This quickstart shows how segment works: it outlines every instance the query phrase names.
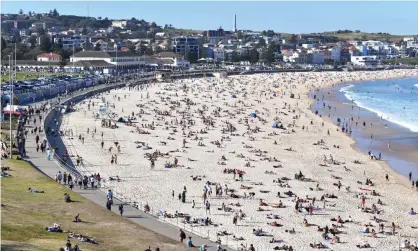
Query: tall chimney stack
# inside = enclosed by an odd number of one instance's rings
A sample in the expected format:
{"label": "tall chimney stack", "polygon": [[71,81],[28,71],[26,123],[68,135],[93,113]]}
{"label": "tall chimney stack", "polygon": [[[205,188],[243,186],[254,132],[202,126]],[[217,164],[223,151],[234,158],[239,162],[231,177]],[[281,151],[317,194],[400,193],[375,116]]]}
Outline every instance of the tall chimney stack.
{"label": "tall chimney stack", "polygon": [[236,13],[234,16],[234,21],[233,32],[236,32],[237,31],[236,24]]}

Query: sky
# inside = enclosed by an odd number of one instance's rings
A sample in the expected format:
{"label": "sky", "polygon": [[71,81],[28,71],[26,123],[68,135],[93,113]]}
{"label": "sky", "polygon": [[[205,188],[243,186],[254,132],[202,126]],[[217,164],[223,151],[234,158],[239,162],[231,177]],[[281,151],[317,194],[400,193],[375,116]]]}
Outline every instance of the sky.
{"label": "sky", "polygon": [[231,30],[233,26],[234,14],[237,14],[237,29],[259,31],[272,29],[276,32],[291,33],[307,33],[342,30],[346,29],[353,30],[360,30],[366,32],[386,32],[396,35],[418,35],[418,2],[379,2],[375,1],[367,2],[331,2],[327,1],[321,2],[257,2],[219,1],[205,2],[189,1],[177,2],[173,1],[167,2],[157,1],[151,2],[121,1],[59,1],[9,1],[1,1],[1,13],[17,13],[21,8],[25,13],[32,11],[43,13],[55,8],[61,14],[80,15],[113,19],[129,19],[133,17],[155,22],[159,25],[170,24],[177,28],[185,28],[201,30],[216,29],[221,26],[226,30]]}

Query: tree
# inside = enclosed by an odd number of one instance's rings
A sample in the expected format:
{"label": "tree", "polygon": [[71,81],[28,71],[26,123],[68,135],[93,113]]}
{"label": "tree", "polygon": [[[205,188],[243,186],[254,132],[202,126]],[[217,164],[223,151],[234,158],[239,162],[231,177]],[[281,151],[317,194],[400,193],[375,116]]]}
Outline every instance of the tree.
{"label": "tree", "polygon": [[32,16],[32,12],[30,10],[28,13],[29,16]]}
{"label": "tree", "polygon": [[6,42],[2,36],[1,39],[1,52],[3,52],[3,51],[7,46]]}
{"label": "tree", "polygon": [[254,64],[258,62],[259,60],[259,53],[255,48],[253,49],[252,49],[250,53],[250,57],[249,62],[252,64]]}
{"label": "tree", "polygon": [[55,48],[59,49],[60,51],[63,47],[63,43],[61,38],[60,37],[55,45]]}
{"label": "tree", "polygon": [[36,36],[30,36],[28,40],[28,41],[30,44],[30,48],[32,49],[36,47],[37,41],[37,40]]}
{"label": "tree", "polygon": [[39,36],[42,36],[46,34],[45,30],[41,27],[41,29],[40,27],[37,31]]}
{"label": "tree", "polygon": [[145,54],[149,56],[153,55],[154,52],[153,51],[151,47],[147,47],[145,51]]}
{"label": "tree", "polygon": [[260,47],[264,47],[266,44],[266,43],[265,39],[260,37],[258,42],[258,46]]}
{"label": "tree", "polygon": [[361,38],[363,41],[367,40],[367,36],[366,35],[362,35]]}
{"label": "tree", "polygon": [[205,47],[201,47],[203,48],[200,48],[200,58],[204,58],[208,57],[206,48]]}
{"label": "tree", "polygon": [[198,57],[197,53],[193,52],[194,51],[189,51],[186,55],[186,60],[187,60],[191,63],[196,63],[198,59]]}
{"label": "tree", "polygon": [[224,52],[224,61],[227,62],[229,61],[229,54],[226,52]]}
{"label": "tree", "polygon": [[85,35],[87,35],[88,31],[86,27],[84,26],[82,30],[82,34]]}
{"label": "tree", "polygon": [[155,54],[157,54],[161,52],[163,52],[163,50],[160,46],[156,46],[155,50]]}
{"label": "tree", "polygon": [[58,11],[54,8],[54,10],[52,12],[52,16],[54,17],[58,17],[59,15]]}
{"label": "tree", "polygon": [[102,20],[102,17],[100,16],[96,19],[101,20]]}
{"label": "tree", "polygon": [[40,37],[40,49],[46,52],[50,52],[51,50],[51,42],[49,37],[45,35],[44,35]]}
{"label": "tree", "polygon": [[21,33],[15,33],[17,34],[13,35],[13,42],[16,43],[20,43],[22,40],[20,34]]}
{"label": "tree", "polygon": [[293,33],[290,39],[290,43],[296,44],[297,42],[297,36],[294,34]]}
{"label": "tree", "polygon": [[240,60],[240,58],[237,52],[235,51],[233,51],[231,55],[231,61],[234,62],[239,62]]}
{"label": "tree", "polygon": [[269,37],[273,37],[275,34],[276,33],[272,30],[267,30],[266,35]]}
{"label": "tree", "polygon": [[94,47],[94,51],[100,51],[101,50],[101,46],[100,43],[96,43]]}
{"label": "tree", "polygon": [[142,44],[141,44],[139,48],[139,55],[145,55],[147,50],[147,49],[146,45]]}
{"label": "tree", "polygon": [[277,48],[275,44],[274,43],[270,43],[267,49],[268,50],[265,50],[263,54],[263,58],[265,61],[266,62],[270,64],[273,62],[274,62],[274,53],[276,52]]}
{"label": "tree", "polygon": [[22,9],[19,10],[19,15],[23,15],[24,13]]}

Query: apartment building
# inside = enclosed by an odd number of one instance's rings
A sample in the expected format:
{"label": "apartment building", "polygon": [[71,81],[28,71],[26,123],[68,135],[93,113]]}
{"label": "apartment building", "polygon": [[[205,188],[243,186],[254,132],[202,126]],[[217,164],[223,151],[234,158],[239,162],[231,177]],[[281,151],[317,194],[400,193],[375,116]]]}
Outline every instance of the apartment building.
{"label": "apartment building", "polygon": [[200,54],[199,49],[199,43],[197,38],[184,36],[179,36],[181,37],[174,37],[172,40],[172,49],[173,53],[178,54],[184,56],[190,52],[195,53],[197,54],[199,59]]}

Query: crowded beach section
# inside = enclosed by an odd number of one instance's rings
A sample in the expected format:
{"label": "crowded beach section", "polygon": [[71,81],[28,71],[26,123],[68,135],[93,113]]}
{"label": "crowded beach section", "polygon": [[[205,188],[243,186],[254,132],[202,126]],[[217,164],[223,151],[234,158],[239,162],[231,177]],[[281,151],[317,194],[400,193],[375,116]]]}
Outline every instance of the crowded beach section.
{"label": "crowded beach section", "polygon": [[[418,75],[417,70],[393,70],[391,71],[283,73],[232,76],[227,78],[208,78],[177,80],[170,82],[126,87],[101,94],[76,104],[76,111],[63,115],[61,131],[70,157],[84,175],[100,174],[102,189],[131,202],[143,202],[145,212],[151,208],[167,221],[180,226],[188,226],[224,245],[247,250],[307,250],[319,248],[330,248],[336,250],[351,250],[372,248],[376,250],[390,250],[402,245],[411,249],[418,243],[418,215],[414,212],[418,207],[418,187],[404,186],[388,167],[382,164],[385,160],[371,160],[369,156],[352,148],[353,140],[339,127],[311,111],[312,103],[322,101],[310,99],[312,92],[321,88],[349,81],[398,78]],[[418,180],[418,173],[413,176]]]}

